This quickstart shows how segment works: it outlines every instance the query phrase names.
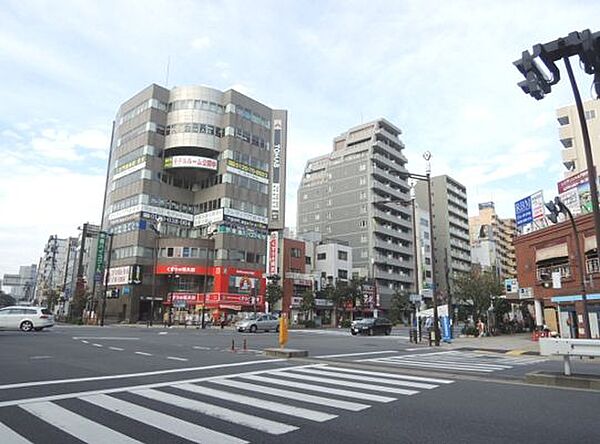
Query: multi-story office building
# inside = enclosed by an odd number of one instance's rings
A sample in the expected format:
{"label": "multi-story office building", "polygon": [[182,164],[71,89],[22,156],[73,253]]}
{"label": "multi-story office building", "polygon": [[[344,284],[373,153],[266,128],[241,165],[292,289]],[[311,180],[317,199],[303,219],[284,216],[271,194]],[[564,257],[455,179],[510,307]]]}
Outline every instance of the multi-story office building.
{"label": "multi-story office building", "polygon": [[346,242],[352,247],[352,268],[360,270],[360,275],[375,279],[377,292],[383,308],[389,308],[390,299],[396,290],[410,290],[414,284],[414,253],[411,212],[409,200],[409,188],[407,181],[406,158],[403,153],[404,145],[399,137],[401,130],[385,119],[380,119],[350,129],[334,139],[332,153],[308,160],[298,192],[298,215],[297,225],[299,234],[311,231],[320,232],[324,239],[334,239]]}
{"label": "multi-story office building", "polygon": [[[435,275],[434,280],[437,293],[443,299],[447,297],[449,288],[452,289],[452,281],[455,274],[471,271],[471,262],[469,238],[469,226],[466,188],[457,181],[446,175],[431,177],[433,236],[433,255]],[[427,208],[429,200],[427,182],[421,181],[416,183],[416,200],[420,207]]]}
{"label": "multi-story office building", "polygon": [[513,243],[516,233],[515,219],[505,219],[499,218],[495,211],[494,202],[479,203],[479,214],[469,218],[469,225],[472,263],[478,265],[484,270],[494,272],[501,280],[516,277],[516,264],[515,251]]}
{"label": "multi-story office building", "polygon": [[163,304],[184,310],[197,310],[204,306],[209,309],[238,310],[252,307],[250,293],[256,290],[261,298],[264,294],[264,272],[268,230],[282,230],[284,225],[285,157],[287,133],[287,111],[270,108],[234,90],[222,91],[202,86],[175,87],[171,89],[152,84],[121,105],[114,121],[103,223],[103,230],[113,233],[109,285],[120,297],[108,300],[107,315],[133,321],[147,318],[153,306],[155,318]]}
{"label": "multi-story office building", "polygon": [[[5,274],[0,283],[4,282],[4,285],[11,288],[9,294],[17,301],[26,301],[30,302],[32,300],[35,293],[35,289],[37,273],[37,266],[33,264],[26,266],[19,266],[19,274]],[[0,289],[2,288],[0,284]]]}
{"label": "multi-story office building", "polygon": [[[565,178],[580,172],[587,170],[582,133],[577,110],[575,104],[557,109],[557,119],[560,125],[559,130],[559,138],[564,148],[561,153],[564,166],[567,170],[564,174]],[[600,159],[600,101],[596,100],[591,100],[583,103],[585,116],[590,136],[593,158],[594,159]],[[598,162],[596,161],[596,168],[598,168]]]}

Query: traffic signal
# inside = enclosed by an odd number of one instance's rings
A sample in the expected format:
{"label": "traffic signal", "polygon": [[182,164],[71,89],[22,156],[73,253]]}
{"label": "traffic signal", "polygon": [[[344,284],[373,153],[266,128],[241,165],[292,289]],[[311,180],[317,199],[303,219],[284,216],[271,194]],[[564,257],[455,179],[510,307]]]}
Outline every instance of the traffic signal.
{"label": "traffic signal", "polygon": [[523,51],[521,59],[514,62],[514,64],[521,73],[525,76],[526,80],[518,83],[518,86],[526,93],[539,100],[543,99],[545,95],[551,92],[551,84],[556,83],[558,79],[548,79],[536,63],[532,55],[527,51]]}

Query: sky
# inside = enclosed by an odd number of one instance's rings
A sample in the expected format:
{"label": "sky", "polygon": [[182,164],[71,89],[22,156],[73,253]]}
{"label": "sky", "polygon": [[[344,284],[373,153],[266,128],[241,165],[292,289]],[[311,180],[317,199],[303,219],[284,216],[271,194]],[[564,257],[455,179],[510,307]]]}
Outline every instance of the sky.
{"label": "sky", "polygon": [[[593,31],[600,15],[600,1],[520,1],[304,0],[230,0],[208,1],[158,0],[46,1],[0,0],[0,275],[18,272],[19,265],[37,263],[49,235],[74,236],[84,222],[99,223],[112,121],[120,104],[153,82],[167,87],[200,84],[223,90],[233,88],[273,108],[289,110],[286,226],[296,225],[296,194],[306,160],[332,151],[332,139],[354,125],[383,117],[401,128],[409,172],[424,173],[423,151],[431,151],[432,175],[449,174],[467,187],[470,214],[475,214],[479,202],[494,201],[500,217],[514,217],[514,202],[541,189],[547,201],[556,195],[556,183],[563,175],[556,109],[574,102],[562,65],[563,79],[542,102],[524,94],[516,84],[523,79],[512,63],[527,49],[588,28]],[[574,60],[583,100],[591,99],[591,81]]]}

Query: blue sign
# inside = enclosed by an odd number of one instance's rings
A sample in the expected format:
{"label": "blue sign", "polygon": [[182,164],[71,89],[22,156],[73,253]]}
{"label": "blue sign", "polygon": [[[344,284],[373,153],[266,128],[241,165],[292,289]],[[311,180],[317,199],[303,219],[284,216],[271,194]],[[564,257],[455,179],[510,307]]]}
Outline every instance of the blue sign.
{"label": "blue sign", "polygon": [[517,227],[521,227],[528,224],[532,223],[533,221],[532,201],[531,196],[525,198],[516,202],[515,205],[515,209],[516,223]]}
{"label": "blue sign", "polygon": [[442,340],[445,342],[451,342],[451,336],[450,321],[448,316],[440,316],[442,331]]}

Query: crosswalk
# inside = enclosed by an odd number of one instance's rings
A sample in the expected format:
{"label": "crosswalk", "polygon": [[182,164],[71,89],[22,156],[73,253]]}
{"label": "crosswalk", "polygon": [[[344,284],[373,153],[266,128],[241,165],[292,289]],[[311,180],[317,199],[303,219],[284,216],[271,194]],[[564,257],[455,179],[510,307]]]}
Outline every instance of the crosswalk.
{"label": "crosswalk", "polygon": [[[47,436],[63,436],[59,442],[71,442],[73,438],[90,444],[128,444],[148,442],[148,428],[155,434],[153,442],[178,442],[182,439],[195,443],[236,444],[262,441],[263,434],[278,436],[297,431],[308,422],[322,423],[336,419],[341,415],[365,410],[375,405],[396,402],[400,397],[417,395],[422,391],[434,389],[454,381],[448,379],[428,378],[410,375],[341,367],[327,364],[312,364],[299,366],[256,371],[167,383],[160,383],[0,402],[0,441],[4,444],[53,443]],[[22,415],[19,422],[10,419]],[[28,424],[38,424],[35,428]]]}
{"label": "crosswalk", "polygon": [[385,364],[410,368],[422,368],[431,370],[459,372],[484,373],[489,373],[506,370],[519,366],[531,365],[545,361],[547,359],[538,357],[526,356],[508,356],[496,353],[486,353],[467,351],[456,351],[449,351],[380,357],[361,359],[357,359],[356,361]]}

